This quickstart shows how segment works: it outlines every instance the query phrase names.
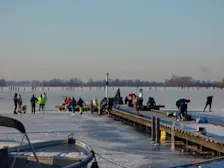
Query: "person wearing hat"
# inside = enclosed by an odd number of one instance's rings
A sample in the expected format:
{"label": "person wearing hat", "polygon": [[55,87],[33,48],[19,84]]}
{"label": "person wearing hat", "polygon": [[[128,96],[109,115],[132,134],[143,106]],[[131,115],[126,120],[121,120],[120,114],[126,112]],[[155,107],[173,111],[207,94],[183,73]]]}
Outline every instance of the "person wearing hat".
{"label": "person wearing hat", "polygon": [[190,99],[186,99],[182,98],[184,99],[180,99],[176,101],[176,107],[179,109],[182,103],[190,103]]}

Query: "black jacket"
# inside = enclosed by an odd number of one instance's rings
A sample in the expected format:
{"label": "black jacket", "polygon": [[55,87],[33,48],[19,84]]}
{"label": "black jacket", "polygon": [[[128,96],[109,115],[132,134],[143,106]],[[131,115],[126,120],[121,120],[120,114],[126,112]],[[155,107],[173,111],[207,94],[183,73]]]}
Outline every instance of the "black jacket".
{"label": "black jacket", "polygon": [[37,101],[38,103],[38,99],[36,97],[32,97],[30,100],[32,106],[33,104],[33,107],[36,103]]}
{"label": "black jacket", "polygon": [[72,99],[71,105],[74,106],[76,106],[76,100],[74,99]]}
{"label": "black jacket", "polygon": [[186,99],[178,99],[180,100],[176,101],[176,106],[180,106],[181,104],[186,102]]}
{"label": "black jacket", "polygon": [[18,100],[17,96],[14,96],[14,104],[17,105],[18,101]]}
{"label": "black jacket", "polygon": [[83,107],[83,104],[85,104],[83,100],[81,99],[80,98],[77,104],[80,106],[78,107]]}
{"label": "black jacket", "polygon": [[213,96],[208,96],[207,99],[207,104],[211,104],[212,102]]}

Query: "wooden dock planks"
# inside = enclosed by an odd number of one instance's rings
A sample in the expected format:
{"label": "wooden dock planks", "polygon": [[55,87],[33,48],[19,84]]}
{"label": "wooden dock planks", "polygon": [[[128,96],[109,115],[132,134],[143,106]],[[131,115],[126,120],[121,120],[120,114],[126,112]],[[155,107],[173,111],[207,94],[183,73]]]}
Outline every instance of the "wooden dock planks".
{"label": "wooden dock planks", "polygon": [[[190,143],[196,144],[205,148],[210,149],[219,153],[220,153],[224,154],[224,142],[222,141],[216,140],[210,137],[205,136],[200,134],[195,133],[197,132],[192,132],[176,128],[172,129],[171,125],[163,124],[161,124],[161,131],[165,131],[167,134],[171,134],[174,133],[174,136],[185,141],[192,142]],[[129,114],[129,113],[114,109],[111,111],[111,115],[113,115],[124,119],[129,120],[133,122],[147,127],[151,127],[151,123],[152,123],[151,119],[140,117],[142,116],[137,116],[133,114]]]}

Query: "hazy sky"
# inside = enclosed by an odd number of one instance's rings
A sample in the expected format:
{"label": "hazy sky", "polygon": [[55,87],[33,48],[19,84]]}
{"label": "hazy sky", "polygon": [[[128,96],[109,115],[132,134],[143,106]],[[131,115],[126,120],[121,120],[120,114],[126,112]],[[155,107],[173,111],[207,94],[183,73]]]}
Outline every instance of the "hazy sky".
{"label": "hazy sky", "polygon": [[84,81],[90,78],[97,79],[104,79],[105,74],[108,70],[111,78],[141,79],[162,81],[173,74],[180,75],[188,75],[199,79],[220,80],[224,75],[224,0],[119,0],[0,0],[0,78],[19,80],[28,79],[50,79],[56,77],[62,78],[79,77]]}

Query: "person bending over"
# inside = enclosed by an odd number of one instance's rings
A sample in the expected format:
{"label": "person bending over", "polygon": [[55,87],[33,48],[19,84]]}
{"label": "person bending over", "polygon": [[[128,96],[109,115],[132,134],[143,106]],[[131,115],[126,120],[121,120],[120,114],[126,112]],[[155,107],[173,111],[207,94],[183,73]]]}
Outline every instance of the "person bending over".
{"label": "person bending over", "polygon": [[182,103],[190,103],[190,99],[180,99],[176,101],[176,105],[177,109],[179,109]]}

